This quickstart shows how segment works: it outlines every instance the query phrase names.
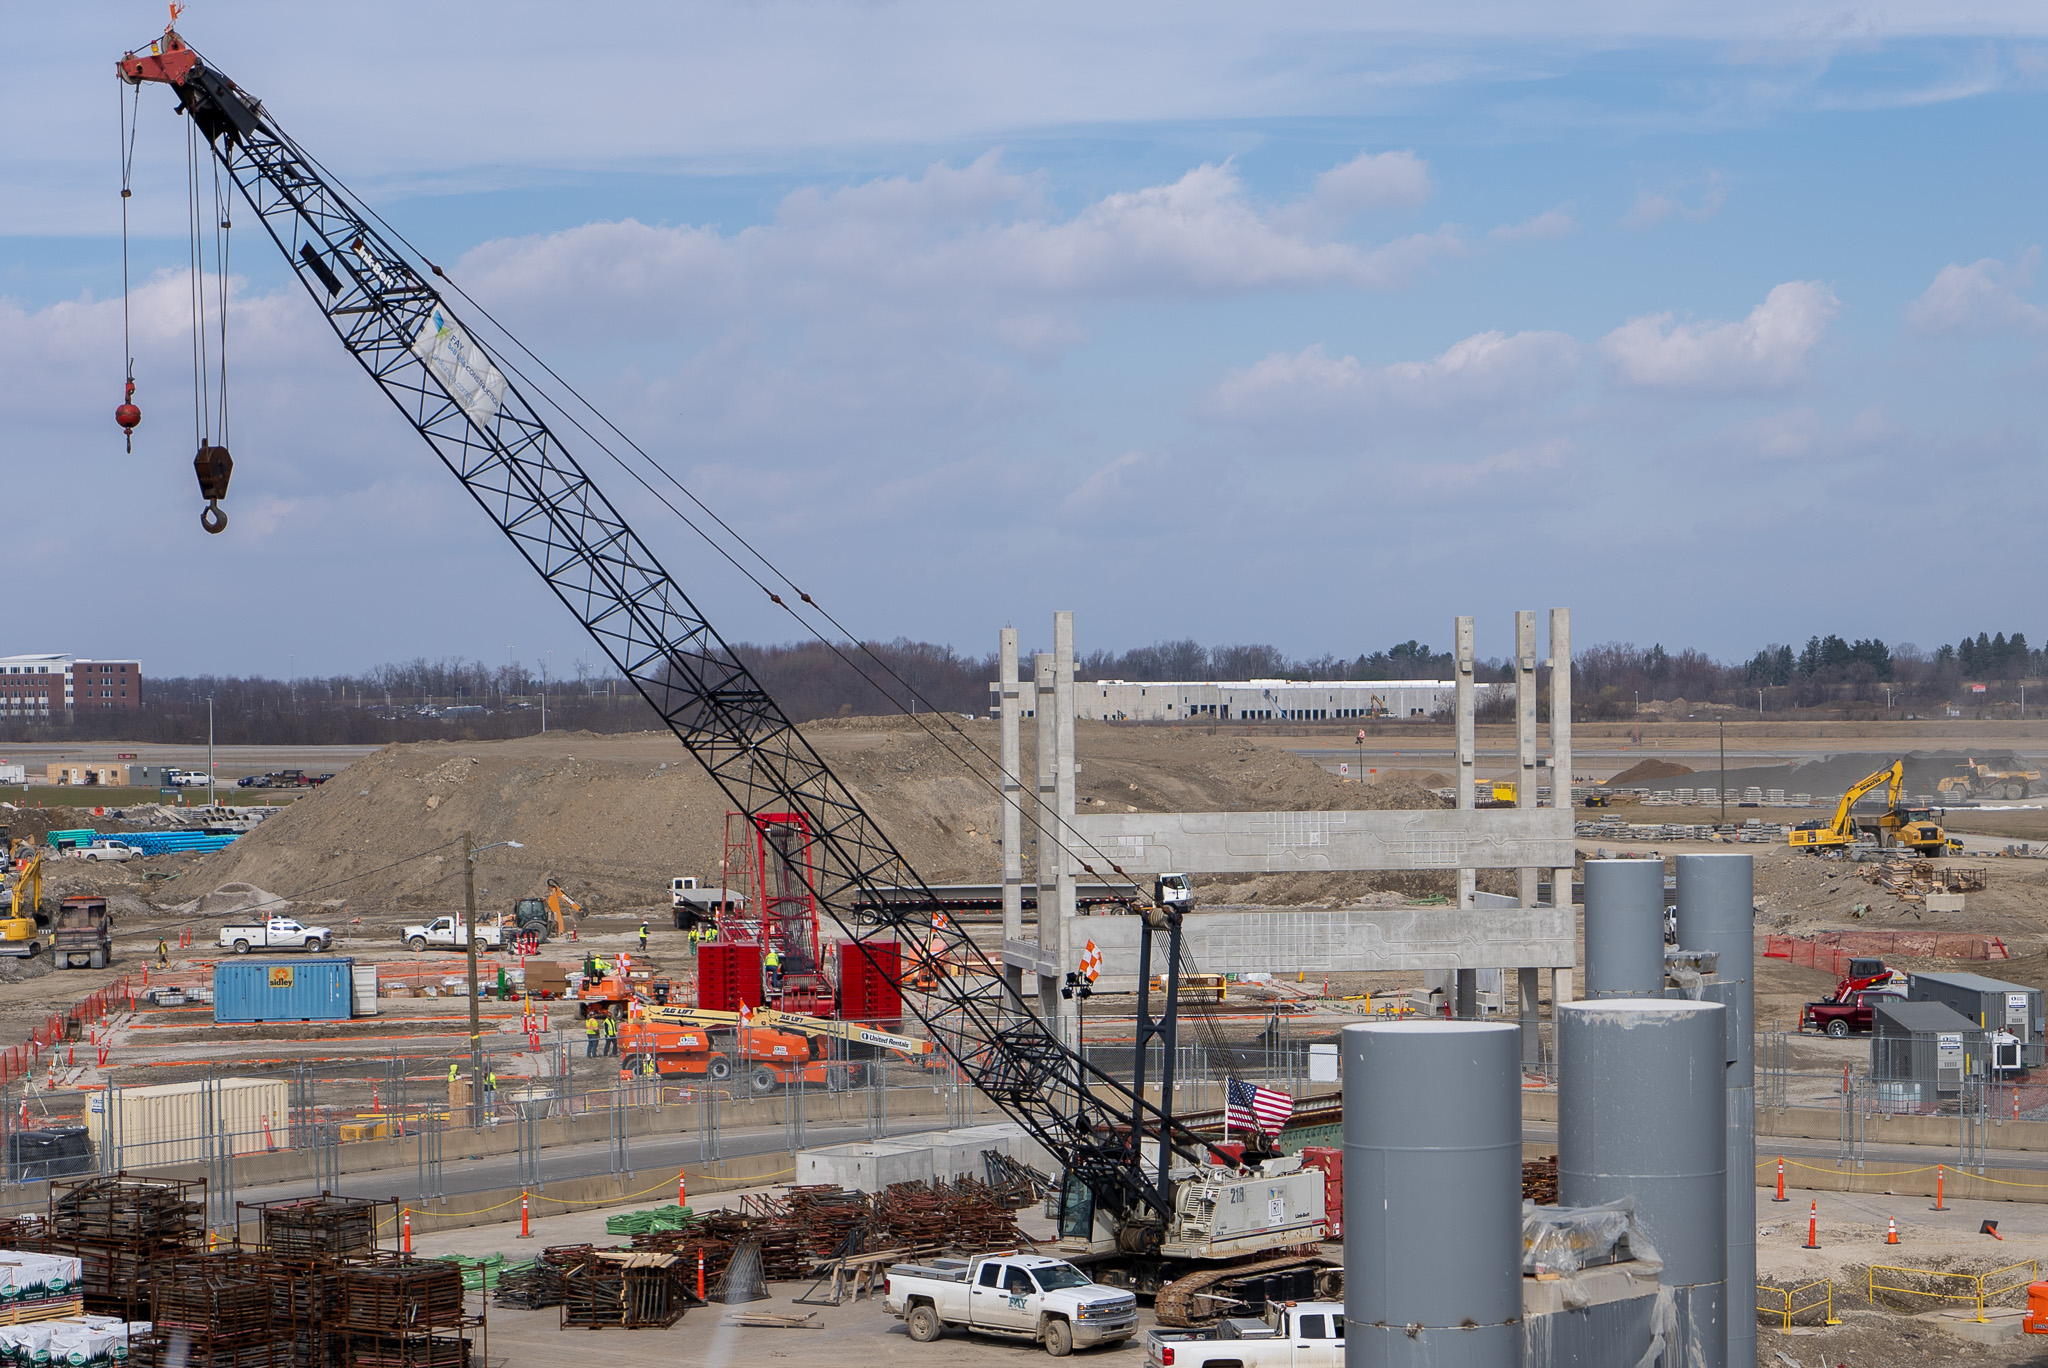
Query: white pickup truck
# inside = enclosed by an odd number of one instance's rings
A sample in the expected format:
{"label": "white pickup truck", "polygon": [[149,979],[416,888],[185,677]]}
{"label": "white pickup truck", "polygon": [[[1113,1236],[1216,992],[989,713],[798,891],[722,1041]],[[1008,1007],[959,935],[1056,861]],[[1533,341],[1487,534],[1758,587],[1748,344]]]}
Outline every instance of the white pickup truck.
{"label": "white pickup truck", "polygon": [[1042,1342],[1051,1356],[1065,1356],[1077,1347],[1121,1344],[1137,1331],[1136,1297],[1130,1292],[1093,1283],[1082,1271],[1061,1259],[1010,1252],[963,1259],[938,1259],[923,1265],[897,1264],[888,1271],[885,1298],[888,1311],[904,1319],[911,1338],[920,1342],[936,1341],[946,1326]]}
{"label": "white pickup truck", "polygon": [[91,861],[125,861],[139,856],[140,852],[136,847],[117,839],[94,840],[90,846],[74,851],[76,857]]}
{"label": "white pickup truck", "polygon": [[304,926],[294,919],[272,918],[257,924],[227,926],[220,932],[218,945],[243,955],[254,949],[301,948],[309,953],[331,949],[333,934],[329,928],[317,926]]}
{"label": "white pickup truck", "polygon": [[[400,937],[408,948],[417,952],[430,947],[467,947],[468,929],[464,919],[449,916],[436,919],[429,924],[406,927]],[[490,923],[477,926],[477,945],[485,950],[500,950],[503,945],[503,929]]]}
{"label": "white pickup truck", "polygon": [[1153,1330],[1147,1338],[1148,1368],[1343,1368],[1345,1361],[1345,1317],[1342,1303],[1309,1301],[1269,1305],[1265,1317],[1226,1319],[1213,1326],[1191,1330]]}

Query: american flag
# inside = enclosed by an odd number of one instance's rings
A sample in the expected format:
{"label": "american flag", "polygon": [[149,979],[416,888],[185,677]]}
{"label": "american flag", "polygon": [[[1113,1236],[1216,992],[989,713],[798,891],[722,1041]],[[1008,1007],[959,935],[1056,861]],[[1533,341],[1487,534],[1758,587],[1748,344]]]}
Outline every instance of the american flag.
{"label": "american flag", "polygon": [[1234,1078],[1226,1078],[1226,1124],[1231,1128],[1255,1129],[1267,1134],[1277,1134],[1294,1110],[1294,1100],[1291,1095],[1257,1086]]}

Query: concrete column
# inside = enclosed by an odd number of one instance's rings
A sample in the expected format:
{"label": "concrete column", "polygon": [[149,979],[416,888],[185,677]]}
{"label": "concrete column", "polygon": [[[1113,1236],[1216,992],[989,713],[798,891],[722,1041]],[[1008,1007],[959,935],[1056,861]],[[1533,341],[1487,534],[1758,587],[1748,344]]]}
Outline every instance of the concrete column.
{"label": "concrete column", "polygon": [[1344,1096],[1360,1102],[1344,1110],[1346,1363],[1349,1368],[1514,1368],[1521,1360],[1522,1300],[1520,1205],[1521,1122],[1516,1029],[1505,1024],[1411,1021],[1349,1025],[1339,1036]]}
{"label": "concrete column", "polygon": [[[1055,794],[1056,728],[1054,721],[1054,656],[1049,652],[1034,655],[1034,696],[1036,755],[1035,800],[1032,813],[1036,848],[1035,873],[1036,928],[1039,948],[1057,957],[1060,945],[1060,922],[1057,909],[1057,806]],[[1039,979],[1040,1014],[1050,1022],[1059,1014],[1059,976]]]}
{"label": "concrete column", "polygon": [[[1054,650],[1055,798],[1059,821],[1055,828],[1057,853],[1055,890],[1059,935],[1059,963],[1062,974],[1077,967],[1081,942],[1075,928],[1077,862],[1071,846],[1076,799],[1074,652],[1073,612],[1055,612]],[[1061,998],[1063,1018],[1071,1022],[1078,1017],[1078,1001]],[[1075,1027],[1068,1024],[1064,1038],[1073,1040]]]}
{"label": "concrete column", "polygon": [[[1517,610],[1515,643],[1517,752],[1518,758],[1517,809],[1536,808],[1540,757],[1537,748],[1536,645],[1535,612]],[[1516,974],[1523,1063],[1535,1066],[1540,1060],[1540,1035],[1538,1023],[1538,975],[1534,968],[1523,968]],[[1527,866],[1518,871],[1518,901],[1524,908],[1537,905],[1541,870]]]}
{"label": "concrete column", "polygon": [[[1726,1172],[1724,1069],[1726,1010],[1720,1004],[1667,999],[1618,998],[1572,1004],[1557,1013],[1559,1052],[1559,1204],[1582,1207],[1632,1198],[1637,1223],[1662,1262],[1660,1281],[1673,1291],[1676,1322],[1661,1361],[1672,1368],[1723,1368],[1728,1359],[1725,1226],[1726,1188],[1731,1180],[1753,1186],[1753,1174]],[[1631,1362],[1643,1347],[1624,1345],[1617,1362]]]}
{"label": "concrete column", "polygon": [[1585,881],[1585,990],[1588,998],[1660,996],[1664,987],[1663,866],[1661,859],[1588,860]]}
{"label": "concrete column", "polygon": [[[1002,913],[1003,935],[1006,940],[1022,940],[1022,812],[1027,799],[1021,779],[1021,720],[1018,635],[1014,628],[1003,628],[1000,634],[1000,830],[1002,873]],[[1006,965],[1005,978],[1013,994],[1022,1000],[1023,969]]]}
{"label": "concrete column", "polygon": [[1730,1364],[1756,1361],[1755,1304],[1756,1187],[1751,1179],[1756,1167],[1754,1065],[1754,859],[1750,854],[1717,853],[1677,856],[1677,936],[1681,949],[1716,952],[1718,960],[1711,991],[1727,1010],[1726,1135],[1727,1202],[1726,1221]]}
{"label": "concrete column", "polygon": [[[1457,782],[1457,808],[1468,811],[1475,807],[1475,670],[1473,620],[1469,615],[1454,618],[1454,661]],[[1470,969],[1456,971],[1451,997],[1456,1015],[1463,1019],[1475,1013],[1476,974]],[[1457,876],[1457,907],[1470,910],[1475,903],[1476,870],[1460,869]]]}
{"label": "concrete column", "polygon": [[[1554,799],[1557,805],[1570,808],[1573,767],[1571,730],[1572,686],[1572,658],[1570,638],[1570,609],[1556,607],[1550,611],[1550,658],[1551,662],[1550,709],[1551,770]],[[1570,907],[1574,868],[1568,867],[1553,871],[1553,904],[1561,909]],[[1572,999],[1572,971],[1552,970],[1553,1031],[1556,1008]]]}

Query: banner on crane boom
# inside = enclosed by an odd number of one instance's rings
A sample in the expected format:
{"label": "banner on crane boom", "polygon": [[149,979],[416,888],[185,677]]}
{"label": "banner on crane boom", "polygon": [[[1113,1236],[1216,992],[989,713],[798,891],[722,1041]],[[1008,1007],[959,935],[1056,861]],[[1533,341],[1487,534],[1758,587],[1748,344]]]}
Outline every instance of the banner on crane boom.
{"label": "banner on crane boom", "polygon": [[462,411],[478,425],[488,424],[500,408],[508,385],[505,378],[462,328],[438,305],[431,309],[410,349],[423,361]]}

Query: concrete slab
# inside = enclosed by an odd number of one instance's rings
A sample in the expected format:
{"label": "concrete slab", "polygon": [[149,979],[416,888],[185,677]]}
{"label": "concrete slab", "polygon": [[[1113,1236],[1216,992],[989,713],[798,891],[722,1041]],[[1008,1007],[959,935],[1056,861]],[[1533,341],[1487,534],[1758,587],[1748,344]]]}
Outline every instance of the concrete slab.
{"label": "concrete slab", "polygon": [[1975,1343],[1993,1345],[2017,1341],[2022,1337],[2024,1311],[2017,1309],[1998,1309],[1986,1308],[1980,1321],[1975,1310],[1960,1310],[1944,1311],[1916,1318],[1931,1323],[1948,1332]]}
{"label": "concrete slab", "polygon": [[1320,872],[1338,870],[1445,870],[1465,868],[1560,868],[1574,863],[1573,814],[1568,808],[1521,809],[1081,814],[1070,819],[1078,833],[1131,874]]}

